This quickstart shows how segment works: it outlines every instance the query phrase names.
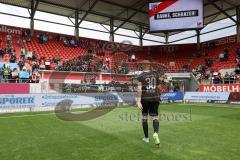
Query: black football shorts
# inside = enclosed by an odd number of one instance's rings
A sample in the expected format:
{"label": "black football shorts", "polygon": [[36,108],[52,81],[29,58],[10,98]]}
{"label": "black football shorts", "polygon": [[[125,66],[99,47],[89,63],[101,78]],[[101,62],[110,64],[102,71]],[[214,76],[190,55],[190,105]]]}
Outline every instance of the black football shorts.
{"label": "black football shorts", "polygon": [[142,114],[144,116],[149,116],[147,115],[154,116],[158,116],[158,111],[160,102],[158,101],[146,101],[142,100],[141,103],[143,107]]}

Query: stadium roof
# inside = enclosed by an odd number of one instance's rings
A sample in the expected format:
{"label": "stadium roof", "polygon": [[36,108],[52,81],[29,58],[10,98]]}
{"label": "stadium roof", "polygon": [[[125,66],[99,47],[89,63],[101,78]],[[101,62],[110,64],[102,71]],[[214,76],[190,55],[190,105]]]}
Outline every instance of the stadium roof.
{"label": "stadium roof", "polygon": [[[148,31],[148,5],[147,0],[11,0],[0,0],[0,3],[2,3],[31,9],[32,5],[32,1],[34,1],[37,10],[45,12],[59,15],[68,17],[75,18],[75,14],[78,9],[79,13],[79,19],[102,24],[110,25],[110,19],[113,18],[116,29],[121,28],[127,29],[135,31],[139,31],[139,27],[140,25],[144,28],[142,32],[147,33]],[[204,0],[204,21],[205,25],[227,18],[229,18],[236,22],[237,21],[231,17],[236,15],[236,8],[240,6],[240,0]],[[154,33],[154,35],[165,36],[164,33]],[[178,32],[173,32],[169,34],[172,35]]]}

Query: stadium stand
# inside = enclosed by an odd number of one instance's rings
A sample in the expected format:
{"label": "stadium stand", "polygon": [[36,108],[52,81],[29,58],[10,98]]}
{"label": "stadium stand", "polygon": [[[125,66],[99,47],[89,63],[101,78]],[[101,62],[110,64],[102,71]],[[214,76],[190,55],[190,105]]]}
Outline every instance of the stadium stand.
{"label": "stadium stand", "polygon": [[[0,33],[1,57],[1,79],[30,79],[23,82],[38,82],[40,77],[38,70],[45,70],[67,71],[82,72],[97,72],[121,74],[126,74],[141,70],[141,66],[138,62],[148,59],[156,63],[160,66],[164,66],[168,72],[192,72],[197,78],[200,81],[205,79],[210,80],[214,83],[233,83],[239,80],[238,72],[239,68],[239,56],[238,51],[239,45],[235,43],[228,44],[203,46],[203,51],[202,55],[198,55],[196,45],[189,44],[185,45],[177,45],[157,46],[138,48],[140,47],[133,47],[133,49],[126,51],[122,51],[118,48],[109,50],[106,49],[108,42],[84,38],[77,42],[74,37],[52,33],[36,31],[35,35],[31,37],[28,30],[21,29],[23,32],[22,36],[15,34]],[[227,73],[219,74],[220,69],[236,69],[236,72]],[[235,80],[228,80],[225,82],[221,80],[228,77]],[[21,72],[26,71],[31,75],[26,75]],[[132,60],[132,56],[134,53],[134,60]],[[24,75],[23,77],[19,77],[19,75]],[[213,79],[221,79],[216,81]]]}

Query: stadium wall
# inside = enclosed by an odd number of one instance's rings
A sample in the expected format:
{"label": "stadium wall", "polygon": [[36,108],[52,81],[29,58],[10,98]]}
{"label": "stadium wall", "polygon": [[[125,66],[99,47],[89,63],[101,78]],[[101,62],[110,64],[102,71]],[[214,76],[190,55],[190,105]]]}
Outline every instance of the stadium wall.
{"label": "stadium wall", "polygon": [[0,83],[0,94],[29,94],[30,92],[30,84],[17,84],[5,83],[7,84]]}

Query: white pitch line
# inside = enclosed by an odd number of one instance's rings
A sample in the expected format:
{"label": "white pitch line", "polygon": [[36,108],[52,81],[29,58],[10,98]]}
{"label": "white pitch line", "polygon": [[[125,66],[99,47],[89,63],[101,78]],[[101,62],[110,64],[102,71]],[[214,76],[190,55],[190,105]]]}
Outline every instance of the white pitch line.
{"label": "white pitch line", "polygon": [[[200,106],[205,107],[209,107],[224,108],[229,108],[240,109],[240,107],[236,106],[235,107],[231,106],[227,106],[223,104],[218,104],[220,105],[214,104],[202,104],[204,105],[198,104],[179,104],[177,105],[186,106],[192,106],[190,105],[195,106],[197,106],[202,107]],[[236,104],[231,104],[234,105]]]}
{"label": "white pitch line", "polygon": [[[5,116],[2,116],[2,118],[0,113],[0,119],[15,118],[20,118],[29,117],[44,116],[54,115],[56,113],[49,113],[47,114],[41,114],[27,115],[11,116],[12,115],[8,116],[3,117]],[[221,105],[217,106],[216,104],[205,104],[203,105],[202,106],[205,107],[210,107],[223,108],[227,108],[240,109],[240,107],[236,106],[237,107],[230,107],[225,105]],[[192,106],[190,105],[195,106],[200,106],[202,105],[198,104],[178,104],[176,105],[183,106]],[[75,112],[71,112],[73,113],[77,113],[82,112],[84,111],[77,111]],[[5,113],[8,114],[10,113]],[[2,115],[4,115],[3,113]]]}
{"label": "white pitch line", "polygon": [[49,113],[47,114],[39,114],[29,115],[25,115],[13,116],[9,116],[3,117],[5,116],[1,117],[1,113],[0,115],[0,119],[14,118],[18,118],[31,117],[42,116],[53,115],[56,113]]}
{"label": "white pitch line", "polygon": [[[28,115],[24,115],[14,116],[9,115],[11,116],[5,116],[5,118],[3,113],[2,115],[3,115],[2,117],[1,114],[0,115],[0,119],[14,118],[18,118],[31,117],[42,116],[55,115],[55,113],[47,113],[49,114],[45,113],[47,114],[41,113],[43,114],[39,113],[41,114]],[[84,111],[73,111],[70,113],[76,113],[74,114],[78,113],[82,113]],[[5,113],[8,114],[10,113]]]}

